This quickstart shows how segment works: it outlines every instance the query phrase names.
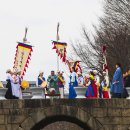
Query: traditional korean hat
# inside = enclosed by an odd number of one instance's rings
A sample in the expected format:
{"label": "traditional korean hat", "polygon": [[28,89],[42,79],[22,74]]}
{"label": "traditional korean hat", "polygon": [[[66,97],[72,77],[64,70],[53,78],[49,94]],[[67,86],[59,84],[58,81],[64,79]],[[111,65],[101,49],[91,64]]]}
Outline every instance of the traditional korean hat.
{"label": "traditional korean hat", "polygon": [[11,69],[7,69],[6,72],[7,73],[11,72]]}
{"label": "traditional korean hat", "polygon": [[41,69],[39,72],[39,75],[43,73],[43,71]]}
{"label": "traditional korean hat", "polygon": [[97,70],[93,70],[93,73],[96,74],[98,73]]}

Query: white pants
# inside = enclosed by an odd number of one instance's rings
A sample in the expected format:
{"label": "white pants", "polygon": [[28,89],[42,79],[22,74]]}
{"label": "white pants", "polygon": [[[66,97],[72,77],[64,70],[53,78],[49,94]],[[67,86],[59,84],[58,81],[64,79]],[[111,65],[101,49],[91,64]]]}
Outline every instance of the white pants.
{"label": "white pants", "polygon": [[61,96],[59,97],[64,98],[64,88],[59,88],[59,91]]}

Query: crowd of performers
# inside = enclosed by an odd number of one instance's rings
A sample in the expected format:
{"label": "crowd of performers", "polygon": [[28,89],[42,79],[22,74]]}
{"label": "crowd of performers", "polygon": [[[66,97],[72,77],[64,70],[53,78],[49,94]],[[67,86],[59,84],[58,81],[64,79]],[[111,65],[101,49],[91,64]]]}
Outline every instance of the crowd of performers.
{"label": "crowd of performers", "polygon": [[[104,77],[101,82],[101,80],[97,72],[98,71],[90,71],[89,74],[84,77],[83,77],[81,73],[77,73],[75,71],[74,67],[73,70],[70,76],[69,93],[69,98],[76,98],[77,94],[76,95],[75,87],[80,86],[84,87],[86,88],[85,97],[88,98],[125,98],[129,97],[129,95],[126,88],[129,87],[130,87],[130,69],[126,72],[123,75],[122,72],[121,65],[120,63],[116,63],[115,67],[116,69],[113,75],[113,78],[111,82],[110,83],[109,79],[107,75],[104,75]],[[78,74],[78,78],[77,75]]]}
{"label": "crowd of performers", "polygon": [[[40,71],[37,80],[37,85],[38,87],[42,87],[42,95],[44,99],[46,93],[51,94],[60,94],[60,98],[64,98],[64,93],[65,83],[67,87],[68,86],[69,86],[69,94],[68,98],[72,99],[77,97],[78,96],[75,89],[77,87],[83,87],[87,90],[84,92],[84,96],[87,98],[122,98],[122,94],[124,98],[125,97],[128,97],[128,94],[125,88],[125,87],[129,86],[130,88],[130,71],[125,73],[126,74],[122,75],[120,64],[116,64],[116,70],[113,76],[113,79],[110,85],[109,82],[108,78],[104,78],[101,82],[97,71],[90,71],[89,74],[88,74],[83,77],[81,72],[76,72],[74,67],[73,67],[69,77],[69,84],[67,85],[65,82],[64,75],[63,77],[64,73],[59,71],[56,75],[55,71],[51,71],[51,73],[48,77],[47,80],[45,79],[43,71]],[[7,84],[6,86],[8,89],[5,95],[5,98],[10,99],[22,99],[22,92],[23,88],[21,86],[21,81],[22,81],[20,77],[21,72],[13,72],[9,69],[6,73],[7,73],[7,79],[6,77]],[[110,86],[110,89],[108,89],[108,86]]]}
{"label": "crowd of performers", "polygon": [[[75,89],[75,87],[84,87],[86,88],[86,92],[84,94],[85,97],[88,98],[98,98],[99,96],[99,87],[100,89],[100,97],[103,98],[109,98],[108,90],[106,85],[104,81],[103,80],[101,85],[100,86],[100,81],[96,71],[90,71],[90,74],[89,74],[84,77],[83,77],[81,73],[79,72],[76,73],[74,67],[73,67],[70,75],[69,82],[69,98],[76,98],[77,96]],[[55,91],[55,93],[60,94],[62,99],[63,97],[64,99],[64,90],[65,82],[64,75],[63,77],[64,72],[59,72],[56,75],[54,71],[51,71],[50,77],[49,75],[47,79],[48,85],[48,86],[43,89],[43,95],[48,92],[52,92]],[[45,77],[42,75],[45,74],[41,71],[39,74],[38,79],[38,86],[41,87],[42,87],[43,82],[45,81]],[[101,86],[103,87],[100,87]]]}
{"label": "crowd of performers", "polygon": [[85,87],[86,89],[86,91],[84,95],[87,98],[109,98],[109,94],[108,89],[107,82],[108,81],[104,80],[100,83],[100,79],[98,75],[97,76],[97,71],[90,71],[89,74],[87,74],[84,78],[80,72],[76,73],[74,68],[73,67],[72,72],[70,76],[69,91],[69,98],[76,98],[77,96],[75,89],[75,87],[79,86],[81,87]]}

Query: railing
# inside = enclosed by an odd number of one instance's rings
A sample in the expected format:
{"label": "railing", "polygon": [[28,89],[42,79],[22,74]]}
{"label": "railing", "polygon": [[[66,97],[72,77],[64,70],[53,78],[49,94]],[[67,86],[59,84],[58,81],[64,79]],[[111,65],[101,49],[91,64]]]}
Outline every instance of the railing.
{"label": "railing", "polygon": [[[23,95],[23,98],[26,99],[36,99],[43,98],[43,89],[40,87],[29,87],[29,88],[22,91]],[[81,87],[75,87],[76,92],[77,94],[77,98],[85,98],[85,95],[84,97],[86,89],[87,88]],[[5,97],[4,97],[7,90],[7,88],[0,88],[0,99],[5,99]],[[65,91],[64,98],[68,98],[69,92],[67,91]]]}

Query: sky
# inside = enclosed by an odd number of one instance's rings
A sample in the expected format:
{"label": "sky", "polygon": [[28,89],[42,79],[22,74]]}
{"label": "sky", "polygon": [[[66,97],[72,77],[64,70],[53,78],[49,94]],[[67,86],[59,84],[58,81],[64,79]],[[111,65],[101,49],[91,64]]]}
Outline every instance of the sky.
{"label": "sky", "polygon": [[[103,14],[102,8],[102,4],[101,0],[0,0],[0,60],[0,79],[1,81],[5,80],[6,76],[6,70],[13,67],[15,53],[16,51],[17,41],[22,41],[24,35],[25,27],[28,27],[27,39],[33,47],[33,51],[30,63],[24,78],[26,80],[36,80],[38,75],[39,71],[43,71],[46,78],[50,73],[51,70],[57,70],[57,57],[55,52],[52,48],[51,40],[56,40],[56,33],[57,23],[60,22],[60,28],[59,30],[60,40],[68,43],[67,54],[69,56],[71,51],[70,46],[71,40],[75,40],[81,38],[81,25],[85,25],[91,32],[92,28],[92,24],[98,24],[98,16],[102,16]],[[69,72],[67,66],[60,62],[60,70],[65,71],[66,76]]]}

